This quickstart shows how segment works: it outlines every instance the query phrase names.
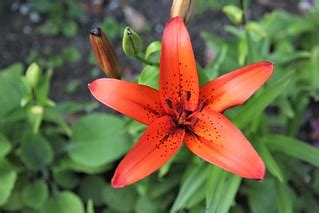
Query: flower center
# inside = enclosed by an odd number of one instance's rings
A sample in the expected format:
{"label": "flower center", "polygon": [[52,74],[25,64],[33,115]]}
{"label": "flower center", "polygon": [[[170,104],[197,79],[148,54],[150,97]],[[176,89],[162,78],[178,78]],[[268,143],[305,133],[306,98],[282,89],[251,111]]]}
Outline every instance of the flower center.
{"label": "flower center", "polygon": [[184,109],[181,108],[183,107],[179,107],[177,114],[177,116],[174,120],[176,125],[180,127],[192,127],[197,123],[198,119],[196,115],[200,112],[202,111],[205,106],[205,102],[203,100],[198,106],[198,107],[195,111],[191,111]]}

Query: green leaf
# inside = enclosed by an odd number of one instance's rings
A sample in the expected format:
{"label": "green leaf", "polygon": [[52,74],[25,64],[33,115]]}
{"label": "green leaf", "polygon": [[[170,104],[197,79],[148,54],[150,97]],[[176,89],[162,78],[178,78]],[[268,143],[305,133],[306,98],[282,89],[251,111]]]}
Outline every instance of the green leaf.
{"label": "green leaf", "polygon": [[72,192],[68,191],[64,191],[56,195],[55,195],[49,199],[47,203],[45,204],[43,212],[50,213],[72,213],[70,212],[79,213],[84,213],[84,208],[83,204],[81,200],[77,195]]}
{"label": "green leaf", "polygon": [[104,199],[105,203],[110,207],[118,212],[122,212],[133,211],[135,208],[135,204],[137,200],[138,196],[137,192],[131,187],[127,187],[119,189],[115,189],[107,184],[106,191],[106,193]]}
{"label": "green leaf", "polygon": [[48,187],[45,181],[43,180],[39,180],[29,185],[25,185],[25,186],[22,191],[22,199],[26,206],[30,207],[34,209],[40,209],[46,201],[48,199],[49,191]]}
{"label": "green leaf", "polygon": [[248,202],[250,212],[255,213],[275,213],[277,209],[275,204],[276,202],[276,195],[274,179],[270,178],[272,179],[265,179],[265,180],[261,182],[251,181],[246,181],[247,185],[243,188],[242,192],[246,195]]}
{"label": "green leaf", "polygon": [[[72,170],[72,171],[84,173],[89,174],[98,174],[108,170],[112,168],[112,164],[107,164],[102,166],[96,167],[92,167],[78,163],[67,157],[61,160],[57,168],[59,170]],[[68,184],[67,181],[63,183],[66,184],[70,187],[73,187],[73,184],[71,185]]]}
{"label": "green leaf", "polygon": [[75,36],[77,34],[78,30],[78,26],[75,21],[67,21],[63,24],[63,28],[62,32],[65,37],[71,38]]}
{"label": "green leaf", "polygon": [[206,192],[206,212],[228,212],[230,208],[233,203],[241,182],[241,177],[233,175],[222,169],[218,167],[214,166],[210,166],[209,174],[207,179]]}
{"label": "green leaf", "polygon": [[247,125],[253,120],[256,117],[251,115],[256,115],[262,113],[266,107],[270,105],[287,87],[289,84],[291,80],[292,75],[293,74],[289,73],[269,87],[260,92],[258,96],[253,97],[248,103],[243,106],[232,121],[233,121],[238,127],[243,128]]}
{"label": "green leaf", "polygon": [[280,182],[282,182],[284,181],[284,177],[282,172],[280,168],[265,144],[265,143],[262,139],[261,141],[257,141],[257,143],[255,143],[255,146],[258,152],[261,156],[265,163],[267,168],[273,176],[277,177]]}
{"label": "green leaf", "polygon": [[60,186],[66,189],[72,189],[76,187],[79,183],[79,178],[74,172],[67,170],[61,169],[58,167],[57,167],[53,169],[53,174],[54,182]]}
{"label": "green leaf", "polygon": [[13,65],[5,69],[0,72],[0,118],[6,114],[10,112],[19,107],[20,107],[20,102],[23,96],[23,91],[22,82],[17,74],[21,73],[21,66],[19,65]]}
{"label": "green leaf", "polygon": [[10,152],[11,148],[11,144],[9,140],[0,132],[0,160],[4,157]]}
{"label": "green leaf", "polygon": [[136,203],[135,212],[139,213],[143,213],[147,212],[151,213],[160,212],[160,209],[163,204],[160,202],[158,201],[160,200],[150,199],[149,197],[145,196],[140,196]]}
{"label": "green leaf", "polygon": [[291,195],[289,187],[286,183],[284,183],[276,181],[277,203],[279,213],[292,213],[293,211],[293,204]]}
{"label": "green leaf", "polygon": [[52,162],[53,158],[53,152],[52,148],[47,140],[43,137],[39,135],[35,135],[31,133],[27,133],[23,138],[21,149],[20,157],[22,162],[26,165],[26,167],[32,170],[37,170],[49,165]]}
{"label": "green leaf", "polygon": [[36,89],[35,90],[35,96],[38,104],[43,106],[44,105],[48,105],[49,100],[48,98],[50,86],[50,82],[53,74],[53,72],[50,68],[45,74],[46,75],[42,76]]}
{"label": "green leaf", "polygon": [[0,159],[0,206],[4,205],[7,201],[15,184],[17,178],[17,174],[16,172],[7,160],[3,159]]}
{"label": "green leaf", "polygon": [[149,59],[150,56],[154,53],[161,51],[161,42],[159,41],[153,41],[153,42],[149,44],[146,50],[145,55],[145,59]]}
{"label": "green leaf", "polygon": [[69,150],[69,155],[73,161],[77,162],[84,165],[92,167],[96,167],[104,165],[113,161],[121,157],[125,153],[126,153],[131,146],[129,142],[128,138],[123,131],[124,120],[120,118],[112,115],[100,114],[96,113],[83,117],[74,125],[73,130],[73,135],[72,140],[73,148]]}
{"label": "green leaf", "polygon": [[88,176],[83,179],[82,180],[79,189],[79,193],[83,200],[92,200],[96,206],[102,206],[104,201],[103,198],[105,196],[106,190],[107,184],[106,186],[105,180],[104,180],[99,176]]}
{"label": "green leaf", "polygon": [[228,6],[224,6],[222,10],[227,16],[234,24],[238,24],[242,23],[243,17],[243,11],[239,8],[233,5],[226,5]]}
{"label": "green leaf", "polygon": [[87,203],[86,213],[94,213],[94,205],[92,200],[90,198]]}
{"label": "green leaf", "polygon": [[207,168],[205,163],[200,166],[196,165],[197,166],[193,166],[194,168],[183,183],[180,189],[176,199],[171,209],[171,211],[176,211],[181,209],[186,206],[187,202],[188,202],[192,195],[202,184],[206,179],[207,172]]}
{"label": "green leaf", "polygon": [[307,162],[315,166],[319,167],[319,149],[307,144],[304,142],[294,138],[288,136],[280,135],[267,135],[261,140],[264,140],[269,148],[286,154],[290,156]]}
{"label": "green leaf", "polygon": [[159,71],[158,67],[154,66],[145,66],[138,78],[138,83],[140,84],[149,86],[155,89],[158,89],[159,87],[158,85]]}

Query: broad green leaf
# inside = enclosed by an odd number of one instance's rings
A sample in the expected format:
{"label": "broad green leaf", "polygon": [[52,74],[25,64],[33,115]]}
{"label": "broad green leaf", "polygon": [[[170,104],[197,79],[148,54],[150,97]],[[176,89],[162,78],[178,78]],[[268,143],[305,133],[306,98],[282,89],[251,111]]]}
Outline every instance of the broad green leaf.
{"label": "broad green leaf", "polygon": [[10,152],[11,148],[11,144],[9,140],[0,132],[0,160],[4,157]]}
{"label": "broad green leaf", "polygon": [[66,189],[72,189],[76,187],[79,183],[80,181],[78,176],[72,171],[61,169],[59,167],[55,167],[52,172],[53,174],[54,182],[60,186]]}
{"label": "broad green leaf", "polygon": [[68,124],[66,122],[62,115],[58,110],[57,108],[53,107],[48,107],[44,109],[43,120],[47,122],[51,122],[57,125],[57,129],[58,127],[60,130],[60,132],[62,132],[67,135],[70,136],[72,135],[72,131]]}
{"label": "broad green leaf", "polygon": [[158,67],[152,66],[145,66],[138,78],[138,83],[140,84],[149,86],[155,89],[157,89],[159,88],[158,84],[159,80],[159,71]]}
{"label": "broad green leaf", "polygon": [[140,196],[136,203],[135,210],[135,212],[140,213],[146,213],[144,212],[151,213],[160,212],[160,208],[161,208],[163,204],[158,200],[148,198],[150,197],[144,196]]}
{"label": "broad green leaf", "polygon": [[103,198],[105,203],[110,207],[118,212],[122,212],[133,211],[135,208],[135,204],[137,200],[138,196],[138,195],[134,188],[130,187],[127,187],[119,189],[115,189],[107,184],[106,191],[104,198]]}
{"label": "broad green leaf", "polygon": [[3,206],[7,201],[15,184],[17,178],[17,174],[13,167],[12,167],[8,161],[4,159],[0,159],[0,206]]}
{"label": "broad green leaf", "polygon": [[266,179],[262,182],[251,181],[247,180],[247,186],[246,184],[242,191],[246,196],[248,201],[250,212],[255,213],[275,213],[277,212],[276,203],[276,192],[274,180],[272,178],[270,179]]}
{"label": "broad green leaf", "polygon": [[43,212],[48,213],[75,213],[84,213],[84,208],[83,204],[81,200],[77,195],[72,192],[68,191],[63,191],[58,194],[51,197],[49,199],[45,205],[44,208]]}
{"label": "broad green leaf", "polygon": [[[84,165],[80,163],[76,162],[71,159],[67,157],[66,157],[62,159],[61,160],[56,168],[61,171],[64,170],[69,170],[73,171],[78,172],[89,174],[98,174],[108,170],[112,168],[112,164],[108,164],[100,166],[90,166]],[[73,183],[72,186],[70,184],[69,187],[73,187]],[[64,182],[64,184],[67,184],[67,182]]]}
{"label": "broad green leaf", "polygon": [[200,166],[197,165],[195,168],[194,167],[183,183],[180,189],[176,199],[171,209],[171,211],[176,211],[181,209],[184,208],[194,192],[199,188],[206,179],[207,173],[207,168],[205,163]]}
{"label": "broad green leaf", "polygon": [[99,176],[88,176],[83,179],[82,180],[79,189],[79,193],[83,200],[92,200],[96,206],[100,206],[103,205],[103,198],[105,195],[107,186],[104,179],[103,179]]}
{"label": "broad green leaf", "polygon": [[149,59],[150,56],[154,53],[161,51],[161,42],[159,41],[155,41],[150,44],[148,46],[145,53],[145,59]]}
{"label": "broad green leaf", "polygon": [[34,209],[40,209],[46,201],[48,197],[49,193],[49,190],[47,185],[45,181],[43,180],[39,180],[29,185],[25,185],[25,186],[22,191],[22,199],[26,206],[30,207]]}
{"label": "broad green leaf", "polygon": [[280,168],[265,144],[265,143],[262,139],[261,141],[257,141],[257,143],[255,143],[255,146],[258,152],[261,156],[265,163],[267,168],[273,176],[277,177],[280,182],[283,182],[284,178],[283,174]]}
{"label": "broad green leaf", "polygon": [[97,167],[102,166],[115,160],[119,158],[128,151],[131,146],[132,146],[129,142],[128,138],[123,131],[124,120],[119,117],[113,115],[99,114],[98,113],[82,117],[73,127],[73,135],[72,140],[73,148],[69,150],[69,155],[72,160],[83,165],[91,167]]}
{"label": "broad green leaf", "polygon": [[53,151],[51,146],[47,140],[43,137],[40,135],[35,135],[31,133],[27,133],[24,137],[22,142],[21,149],[20,157],[22,161],[26,166],[28,168],[32,170],[37,170],[49,165],[52,162],[53,158]]}
{"label": "broad green leaf", "polygon": [[251,121],[256,117],[252,115],[256,115],[263,112],[264,109],[268,106],[286,89],[290,82],[292,74],[290,73],[289,73],[269,87],[260,92],[258,96],[253,97],[248,103],[243,106],[232,121],[238,126],[238,127],[243,128],[251,122]]}
{"label": "broad green leaf", "polygon": [[293,205],[291,196],[289,186],[285,183],[276,181],[276,188],[278,212],[281,213],[292,213],[293,211]]}
{"label": "broad green leaf", "polygon": [[19,65],[13,65],[5,69],[0,72],[0,118],[6,114],[14,110],[19,107],[20,107],[20,102],[22,98],[23,94],[23,88],[22,83],[19,77],[17,74],[21,73],[21,66]]}
{"label": "broad green leaf", "polygon": [[307,162],[315,166],[319,167],[319,149],[312,146],[304,142],[294,138],[288,136],[282,135],[266,135],[263,139],[266,143],[269,148],[274,150],[279,151],[293,157]]}

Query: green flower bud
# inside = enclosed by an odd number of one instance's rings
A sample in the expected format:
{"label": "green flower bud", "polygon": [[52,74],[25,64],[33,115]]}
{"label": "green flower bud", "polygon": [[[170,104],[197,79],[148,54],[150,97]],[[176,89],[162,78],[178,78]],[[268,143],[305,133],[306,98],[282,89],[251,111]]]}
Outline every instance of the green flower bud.
{"label": "green flower bud", "polygon": [[139,35],[130,28],[128,27],[126,27],[124,31],[123,37],[122,44],[123,49],[126,55],[131,56],[135,56],[142,51],[143,46],[142,41]]}
{"label": "green flower bud", "polygon": [[34,88],[38,85],[39,79],[41,76],[41,69],[36,63],[32,63],[28,68],[25,74],[25,77],[27,81],[33,89]]}

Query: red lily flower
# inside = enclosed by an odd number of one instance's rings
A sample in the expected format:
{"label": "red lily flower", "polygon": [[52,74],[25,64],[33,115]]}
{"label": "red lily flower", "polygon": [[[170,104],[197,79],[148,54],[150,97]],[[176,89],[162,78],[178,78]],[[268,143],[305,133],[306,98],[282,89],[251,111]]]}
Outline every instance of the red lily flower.
{"label": "red lily flower", "polygon": [[104,104],[134,119],[149,126],[136,144],[120,163],[112,180],[112,187],[123,187],[133,183],[156,171],[176,153],[184,142],[191,151],[201,158],[224,169],[242,177],[256,179],[263,179],[265,172],[265,167],[263,162],[244,135],[221,113],[227,109],[244,103],[249,97],[265,83],[272,73],[274,65],[268,62],[257,63],[239,69],[211,81],[199,88],[196,66],[191,43],[188,32],[181,18],[175,17],[168,22],[165,28],[162,41],[162,49],[160,67],[159,91],[149,87],[115,79],[99,79],[92,82],[89,86],[90,91],[95,98]]}

